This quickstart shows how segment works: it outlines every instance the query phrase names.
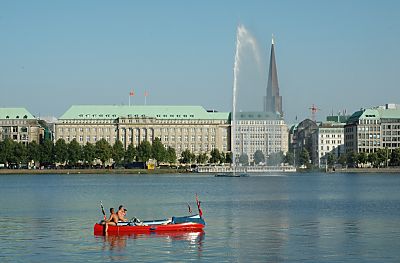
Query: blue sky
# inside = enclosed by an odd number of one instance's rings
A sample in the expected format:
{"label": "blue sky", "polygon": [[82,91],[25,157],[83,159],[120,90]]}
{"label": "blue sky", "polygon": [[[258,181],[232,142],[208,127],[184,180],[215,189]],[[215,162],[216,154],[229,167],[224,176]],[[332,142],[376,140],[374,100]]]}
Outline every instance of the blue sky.
{"label": "blue sky", "polygon": [[[288,123],[293,123],[296,116],[300,119],[310,116],[309,106],[316,104],[321,110],[318,114],[319,120],[331,113],[346,110],[350,113],[360,108],[391,103],[400,103],[399,73],[400,65],[400,1],[191,1],[0,1],[0,107],[25,107],[36,116],[52,115],[58,117],[73,104],[128,104],[129,90],[133,89],[136,95],[132,99],[132,104],[144,104],[144,91],[149,91],[148,104],[159,104],[200,105],[222,111],[231,111],[236,31],[238,24],[243,24],[257,40],[260,48],[263,65],[266,71],[270,51],[271,35],[274,34],[280,91],[283,98],[283,109]],[[254,88],[251,82],[242,81],[239,88],[244,94],[239,96],[250,105],[260,103],[265,90],[259,87]],[[249,79],[254,73],[249,62],[247,68],[242,68]]]}

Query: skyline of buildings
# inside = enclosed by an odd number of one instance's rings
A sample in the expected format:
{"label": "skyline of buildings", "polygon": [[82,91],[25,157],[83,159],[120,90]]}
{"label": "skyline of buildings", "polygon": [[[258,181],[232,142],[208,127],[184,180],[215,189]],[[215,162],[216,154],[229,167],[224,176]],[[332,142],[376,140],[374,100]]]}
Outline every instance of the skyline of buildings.
{"label": "skyline of buildings", "polygon": [[[68,143],[75,139],[81,146],[87,143],[95,143],[103,138],[112,145],[119,139],[126,150],[130,144],[136,147],[143,141],[153,142],[158,137],[166,148],[170,147],[174,148],[178,158],[183,151],[188,150],[195,154],[208,153],[215,149],[224,152],[234,152],[237,161],[241,155],[247,155],[250,163],[254,162],[254,152],[261,151],[265,157],[281,152],[285,155],[289,150],[295,154],[305,149],[309,152],[312,163],[320,167],[328,164],[328,156],[333,155],[337,160],[343,153],[354,152],[374,152],[382,146],[392,149],[400,146],[400,125],[396,125],[400,120],[400,106],[393,104],[387,104],[383,107],[357,111],[351,116],[329,116],[326,121],[318,122],[314,120],[306,119],[288,128],[282,108],[283,100],[280,93],[275,54],[275,43],[272,37],[266,94],[263,98],[264,105],[263,111],[237,112],[235,118],[235,132],[233,133],[232,113],[207,110],[200,106],[152,105],[73,105],[51,125],[54,141],[62,139]],[[24,108],[0,108],[0,139],[9,138],[26,144],[32,141],[40,141],[45,135],[45,128],[38,123],[35,117]],[[384,129],[384,134],[379,133]]]}

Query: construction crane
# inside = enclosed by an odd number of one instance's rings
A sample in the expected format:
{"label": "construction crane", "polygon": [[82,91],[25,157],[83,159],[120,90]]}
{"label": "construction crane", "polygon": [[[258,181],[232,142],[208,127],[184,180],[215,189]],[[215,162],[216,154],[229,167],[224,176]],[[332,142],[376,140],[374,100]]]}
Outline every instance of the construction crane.
{"label": "construction crane", "polygon": [[320,111],[319,107],[318,109],[316,105],[312,104],[313,105],[309,108],[311,111],[311,117],[314,122],[316,122],[316,115],[317,111]]}

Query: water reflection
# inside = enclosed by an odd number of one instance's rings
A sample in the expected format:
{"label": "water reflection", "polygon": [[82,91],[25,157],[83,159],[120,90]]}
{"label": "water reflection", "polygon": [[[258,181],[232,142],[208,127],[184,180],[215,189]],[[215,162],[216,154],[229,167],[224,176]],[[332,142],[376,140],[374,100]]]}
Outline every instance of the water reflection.
{"label": "water reflection", "polygon": [[173,232],[161,232],[139,233],[135,233],[115,235],[109,235],[105,236],[95,235],[95,237],[103,242],[102,250],[123,251],[127,247],[127,243],[131,240],[143,240],[150,239],[154,238],[163,240],[167,243],[172,244],[176,242],[187,242],[190,248],[197,250],[201,255],[205,235],[204,231],[191,232],[181,231],[175,231]]}

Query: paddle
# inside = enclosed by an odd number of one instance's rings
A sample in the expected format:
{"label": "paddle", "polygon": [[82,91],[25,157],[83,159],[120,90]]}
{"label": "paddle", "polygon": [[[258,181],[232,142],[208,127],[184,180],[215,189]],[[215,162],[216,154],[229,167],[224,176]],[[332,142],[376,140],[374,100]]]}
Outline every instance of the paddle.
{"label": "paddle", "polygon": [[104,228],[103,232],[104,230],[104,235],[106,235],[108,229],[107,220],[106,214],[104,210],[104,208],[101,200],[100,202],[101,208],[104,218]]}
{"label": "paddle", "polygon": [[104,210],[104,208],[102,202],[103,201],[100,201],[101,209],[104,217],[104,221],[108,220],[107,219],[106,214]]}
{"label": "paddle", "polygon": [[202,217],[202,213],[203,214],[200,206],[201,204],[201,202],[199,201],[197,193],[196,194],[196,201],[198,209],[199,215],[201,217]]}

